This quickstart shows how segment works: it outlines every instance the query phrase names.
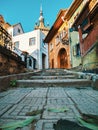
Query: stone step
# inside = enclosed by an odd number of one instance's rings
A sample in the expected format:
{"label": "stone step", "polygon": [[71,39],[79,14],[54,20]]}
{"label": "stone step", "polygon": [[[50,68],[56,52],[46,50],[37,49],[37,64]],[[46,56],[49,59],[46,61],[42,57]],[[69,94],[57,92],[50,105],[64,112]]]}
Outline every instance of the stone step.
{"label": "stone step", "polygon": [[60,76],[70,75],[74,75],[72,71],[72,73],[70,73],[66,70],[62,69],[50,69],[46,70],[40,71],[33,73],[34,76],[59,76],[62,75]]}
{"label": "stone step", "polygon": [[61,72],[39,72],[32,74],[35,76],[57,76],[62,75],[60,76],[69,75],[75,75],[73,73]]}
{"label": "stone step", "polygon": [[91,85],[91,81],[87,79],[59,79],[61,80],[57,79],[51,79],[53,80],[49,79],[42,79],[44,80],[40,79],[36,80],[38,79],[34,80],[17,80],[17,86],[20,87],[90,87]]}
{"label": "stone step", "polygon": [[67,75],[63,76],[59,75],[61,76],[33,76],[29,79],[75,79],[77,77],[74,75]]}

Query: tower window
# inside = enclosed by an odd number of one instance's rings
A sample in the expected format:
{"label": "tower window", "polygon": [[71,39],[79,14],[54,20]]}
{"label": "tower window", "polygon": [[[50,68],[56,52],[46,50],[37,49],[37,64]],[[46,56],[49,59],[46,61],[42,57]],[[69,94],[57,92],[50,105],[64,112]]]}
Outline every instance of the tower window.
{"label": "tower window", "polygon": [[36,39],[37,38],[33,37],[29,39],[29,46],[35,45]]}

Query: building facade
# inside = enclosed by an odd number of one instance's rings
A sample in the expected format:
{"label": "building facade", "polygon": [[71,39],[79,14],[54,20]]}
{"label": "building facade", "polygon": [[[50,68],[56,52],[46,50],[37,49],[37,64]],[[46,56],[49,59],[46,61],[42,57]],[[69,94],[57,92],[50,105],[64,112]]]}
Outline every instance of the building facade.
{"label": "building facade", "polygon": [[80,66],[82,63],[81,57],[80,44],[79,35],[78,31],[74,28],[72,28],[72,24],[73,24],[75,20],[78,16],[83,8],[86,1],[86,0],[83,2],[82,1],[84,0],[74,0],[72,4],[65,15],[64,14],[64,19],[66,19],[67,17],[69,32],[69,36],[70,50],[71,50],[70,53],[71,61],[70,59],[71,63],[71,66],[72,68]]}
{"label": "building facade", "polygon": [[25,64],[26,63],[22,62],[21,57],[12,51],[13,46],[12,37],[8,32],[7,29],[11,26],[10,24],[5,22],[3,17],[4,16],[0,15],[0,76],[5,75],[11,74],[20,73],[25,71]]}
{"label": "building facade", "polygon": [[[48,68],[48,48],[47,44],[45,44],[44,45],[43,40],[45,36],[39,29],[37,30],[36,30],[26,33],[22,33],[24,34],[18,35],[13,37],[13,41],[15,45],[15,49],[16,47],[15,51],[17,48],[17,50],[16,54],[18,51],[18,54],[20,49],[21,51],[22,52],[27,52],[29,56],[28,58],[27,56],[27,69],[29,66],[29,69],[41,69]],[[24,53],[20,53],[21,55]]]}
{"label": "building facade", "polygon": [[[82,62],[83,67],[86,71],[93,70],[98,70],[98,1],[96,0],[87,0],[84,5],[80,13],[79,13],[72,26],[78,33],[79,35],[80,47]],[[84,2],[83,0],[82,5]]]}
{"label": "building facade", "polygon": [[68,32],[68,24],[66,20],[64,23],[63,18],[64,17],[62,17],[67,10],[60,10],[60,11],[58,15],[56,20],[51,28],[44,41],[44,42],[48,44],[49,60],[49,67],[52,68],[70,68],[70,49],[69,45]]}
{"label": "building facade", "polygon": [[24,33],[23,29],[20,23],[13,26],[8,29],[10,30],[8,30],[11,35],[12,33],[12,38],[14,45],[14,49],[13,51],[22,57],[22,59],[26,62],[27,66],[27,68],[32,70],[33,69],[44,69],[48,68],[48,45],[43,42],[44,39],[49,30],[49,27],[46,27],[44,23],[44,20],[42,8],[41,7],[40,12],[39,23],[35,25],[35,26],[34,30],[26,33]]}
{"label": "building facade", "polygon": [[5,22],[3,17],[4,16],[0,15],[0,45],[11,50],[13,46],[12,42],[12,38],[10,34],[7,32],[7,28],[10,27],[10,24]]}

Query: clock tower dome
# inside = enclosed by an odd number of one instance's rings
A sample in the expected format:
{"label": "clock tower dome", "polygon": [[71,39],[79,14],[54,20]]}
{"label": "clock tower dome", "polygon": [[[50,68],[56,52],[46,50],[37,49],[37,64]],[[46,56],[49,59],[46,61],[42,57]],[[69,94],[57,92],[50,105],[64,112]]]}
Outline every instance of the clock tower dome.
{"label": "clock tower dome", "polygon": [[35,30],[39,29],[44,32],[48,32],[49,30],[49,25],[45,26],[43,14],[42,5],[40,8],[40,14],[38,23],[36,23],[34,28]]}

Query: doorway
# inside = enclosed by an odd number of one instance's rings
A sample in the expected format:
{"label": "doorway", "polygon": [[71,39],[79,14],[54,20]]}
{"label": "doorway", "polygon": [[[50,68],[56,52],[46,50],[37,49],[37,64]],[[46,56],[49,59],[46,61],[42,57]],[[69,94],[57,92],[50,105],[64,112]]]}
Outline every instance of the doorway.
{"label": "doorway", "polygon": [[45,69],[46,59],[46,55],[44,54],[42,54],[42,69]]}
{"label": "doorway", "polygon": [[67,68],[68,66],[68,62],[67,59],[68,61],[67,57],[67,53],[65,49],[66,48],[63,48],[59,50],[58,57],[58,68]]}

